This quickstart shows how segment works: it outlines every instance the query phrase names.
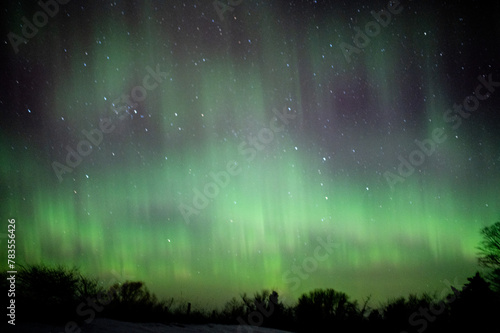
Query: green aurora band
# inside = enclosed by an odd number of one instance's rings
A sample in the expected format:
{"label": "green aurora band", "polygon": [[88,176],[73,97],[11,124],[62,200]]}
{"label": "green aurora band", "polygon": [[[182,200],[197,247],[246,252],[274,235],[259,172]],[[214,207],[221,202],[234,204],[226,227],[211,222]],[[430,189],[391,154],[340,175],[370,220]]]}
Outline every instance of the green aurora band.
{"label": "green aurora band", "polygon": [[[157,296],[186,300],[203,307],[218,305],[244,292],[252,294],[265,288],[277,290],[281,299],[292,304],[300,294],[316,288],[335,288],[359,300],[371,295],[373,305],[390,297],[446,289],[446,281],[463,284],[477,269],[476,256],[480,228],[498,220],[500,209],[498,198],[499,168],[492,162],[498,154],[498,136],[481,127],[488,117],[482,114],[500,100],[497,91],[456,130],[442,119],[445,111],[463,100],[478,85],[477,76],[490,74],[482,69],[467,76],[453,92],[441,59],[432,57],[441,51],[437,12],[416,15],[407,8],[348,64],[337,46],[354,35],[349,17],[356,16],[360,27],[370,19],[369,7],[343,15],[334,13],[302,18],[298,24],[282,24],[285,20],[298,21],[299,13],[288,13],[278,6],[242,4],[229,11],[220,26],[200,17],[200,9],[152,5],[121,10],[88,6],[85,12],[72,2],[65,7],[72,17],[57,16],[12,59],[45,59],[34,85],[37,97],[14,104],[23,115],[16,126],[32,128],[33,137],[18,129],[2,130],[1,141],[2,219],[16,218],[17,256],[21,262],[75,265],[104,284],[141,279]],[[55,161],[65,164],[66,146],[74,147],[86,137],[81,132],[96,129],[103,118],[112,118],[114,129],[59,183],[51,164]],[[408,157],[417,147],[413,141],[431,138],[434,128],[442,128],[447,138],[405,181],[389,187],[383,172],[397,173],[398,156]],[[158,66],[168,76],[120,121],[110,103],[142,83],[148,67]],[[238,170],[207,204],[186,220],[180,205],[192,207],[196,193],[215,180],[209,175],[227,170],[228,162]],[[327,259],[299,275],[295,269],[312,260],[320,237],[336,244]],[[271,123],[280,127],[251,157],[241,151]],[[285,111],[294,116],[284,123],[275,114]],[[32,14],[31,9],[11,19],[12,23]],[[30,93],[14,92],[18,101]],[[217,14],[207,7],[204,16]],[[70,31],[83,31],[69,39]]]}

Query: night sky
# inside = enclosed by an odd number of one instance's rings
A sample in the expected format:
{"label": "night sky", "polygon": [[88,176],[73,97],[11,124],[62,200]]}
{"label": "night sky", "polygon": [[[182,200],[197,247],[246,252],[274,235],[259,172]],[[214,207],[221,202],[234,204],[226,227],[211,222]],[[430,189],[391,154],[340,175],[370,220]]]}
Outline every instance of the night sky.
{"label": "night sky", "polygon": [[316,288],[333,288],[361,300],[372,294],[372,306],[395,296],[444,290],[451,283],[461,285],[478,270],[476,256],[481,228],[500,220],[499,184],[500,178],[500,44],[500,5],[476,1],[438,1],[423,5],[418,1],[315,1],[232,1],[228,2],[195,1],[61,1],[43,9],[34,1],[2,3],[2,29],[0,109],[0,214],[4,231],[0,230],[1,253],[6,259],[7,218],[16,218],[17,262],[77,265],[83,273],[97,278],[105,285],[124,280],[141,280],[160,297],[172,297],[210,308],[244,292],[252,294],[265,288],[277,290],[282,300],[291,303],[301,294]]}

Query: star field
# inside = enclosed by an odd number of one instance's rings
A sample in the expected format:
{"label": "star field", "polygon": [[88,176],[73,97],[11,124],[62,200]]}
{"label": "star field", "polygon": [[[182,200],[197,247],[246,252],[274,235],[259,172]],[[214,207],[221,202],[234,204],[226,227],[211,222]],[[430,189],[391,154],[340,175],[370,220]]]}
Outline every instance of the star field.
{"label": "star field", "polygon": [[[0,167],[2,203],[0,207],[1,219],[17,218],[17,254],[24,262],[75,265],[106,283],[113,280],[142,280],[159,296],[190,300],[198,305],[219,304],[241,293],[273,288],[291,302],[313,288],[336,288],[359,300],[371,294],[375,302],[408,293],[441,290],[445,280],[462,283],[478,269],[476,257],[480,229],[499,219],[498,184],[500,179],[499,126],[500,83],[498,32],[499,6],[470,1],[422,5],[418,2],[234,1],[235,6],[207,1],[84,2],[74,0],[45,10],[37,4],[14,2],[3,5]],[[326,260],[313,260],[317,246],[330,240]]]}

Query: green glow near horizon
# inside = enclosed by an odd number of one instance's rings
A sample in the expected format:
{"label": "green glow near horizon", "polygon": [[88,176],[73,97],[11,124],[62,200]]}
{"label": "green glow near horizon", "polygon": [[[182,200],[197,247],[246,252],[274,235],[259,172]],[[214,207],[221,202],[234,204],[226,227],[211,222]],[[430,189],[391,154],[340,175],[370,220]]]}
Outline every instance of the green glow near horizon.
{"label": "green glow near horizon", "polygon": [[[200,218],[188,226],[181,219],[161,218],[156,211],[162,207],[176,208],[176,199],[162,196],[161,171],[143,170],[144,176],[111,170],[102,174],[96,183],[98,188],[79,188],[74,196],[92,193],[78,204],[62,194],[47,198],[40,189],[34,199],[33,228],[18,231],[27,262],[56,262],[71,265],[77,262],[85,273],[100,275],[112,271],[126,277],[148,281],[160,295],[169,296],[182,285],[201,285],[214,279],[230,290],[250,291],[273,287],[293,299],[315,282],[335,287],[339,277],[335,271],[349,275],[351,270],[365,271],[387,266],[409,269],[451,260],[474,262],[475,247],[479,239],[478,226],[486,222],[474,220],[481,215],[486,221],[495,219],[495,215],[487,212],[499,208],[490,203],[488,208],[479,208],[465,192],[443,194],[437,200],[434,193],[445,193],[446,186],[429,184],[424,192],[415,181],[408,180],[408,189],[371,191],[346,181],[334,181],[330,186],[319,186],[309,175],[300,175],[301,163],[300,151],[295,151],[296,156],[269,164],[269,160],[256,158],[241,174],[233,177],[230,183],[202,213]],[[326,262],[320,262],[318,270],[300,285],[299,291],[290,295],[282,275],[311,254],[317,245],[316,237],[329,235],[340,245]],[[355,297],[367,297],[368,289],[364,293],[357,290],[345,290]],[[171,193],[183,188],[181,182],[170,181]],[[460,278],[464,278],[475,268],[472,264]],[[493,193],[483,193],[485,198],[491,198]],[[224,293],[220,302],[231,295]],[[189,288],[185,287],[184,295],[189,295]],[[474,202],[484,199],[475,196]]]}

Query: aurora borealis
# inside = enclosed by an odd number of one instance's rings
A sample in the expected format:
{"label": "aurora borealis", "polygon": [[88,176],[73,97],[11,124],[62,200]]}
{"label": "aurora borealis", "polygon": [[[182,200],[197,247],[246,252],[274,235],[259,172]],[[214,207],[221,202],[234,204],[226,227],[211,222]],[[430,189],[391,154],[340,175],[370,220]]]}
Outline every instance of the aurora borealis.
{"label": "aurora borealis", "polygon": [[[415,1],[373,1],[232,1],[229,8],[210,1],[86,1],[61,1],[34,35],[13,48],[10,31],[23,38],[22,25],[43,8],[36,3],[3,3],[0,168],[2,202],[0,209],[5,236],[8,218],[16,218],[16,253],[20,262],[74,265],[105,283],[141,279],[157,296],[186,300],[205,307],[266,288],[277,290],[283,300],[291,302],[314,288],[335,288],[360,301],[371,294],[374,305],[391,297],[444,289],[451,283],[461,284],[478,270],[476,256],[480,229],[500,219],[499,185],[500,177],[500,121],[499,6],[472,1],[425,4]],[[434,137],[438,128],[441,139],[408,176],[391,184],[386,172],[401,177],[397,167],[427,140]],[[376,12],[395,10],[387,24],[367,33],[370,40],[347,60],[341,45],[356,47],[355,35],[374,25]],[[469,96],[476,96],[480,103],[474,110],[456,109]],[[494,82],[478,89],[480,82]],[[6,253],[4,237],[0,254]]]}

